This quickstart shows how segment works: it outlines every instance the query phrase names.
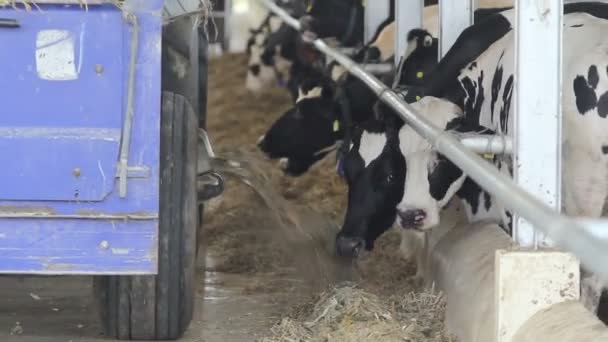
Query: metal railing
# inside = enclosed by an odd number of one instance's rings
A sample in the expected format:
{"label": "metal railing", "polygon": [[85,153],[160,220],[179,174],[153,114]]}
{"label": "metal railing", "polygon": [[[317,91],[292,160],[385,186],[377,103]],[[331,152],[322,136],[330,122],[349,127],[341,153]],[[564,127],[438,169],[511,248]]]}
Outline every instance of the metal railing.
{"label": "metal railing", "polygon": [[[470,150],[453,135],[435,126],[375,77],[367,72],[360,66],[328,45],[322,39],[316,39],[312,43],[318,50],[339,63],[353,75],[361,80],[378,95],[379,99],[391,107],[420,135],[431,142],[436,149],[457,165],[483,188],[497,198],[506,207],[532,223],[534,227],[551,238],[555,245],[576,255],[584,266],[598,275],[603,280],[608,280],[608,224],[608,220],[571,218],[558,213],[521,188],[510,178],[501,173],[495,167]],[[293,28],[300,30],[300,23],[270,0],[258,0]],[[477,142],[469,145],[480,145]],[[506,145],[510,146],[510,140]]]}

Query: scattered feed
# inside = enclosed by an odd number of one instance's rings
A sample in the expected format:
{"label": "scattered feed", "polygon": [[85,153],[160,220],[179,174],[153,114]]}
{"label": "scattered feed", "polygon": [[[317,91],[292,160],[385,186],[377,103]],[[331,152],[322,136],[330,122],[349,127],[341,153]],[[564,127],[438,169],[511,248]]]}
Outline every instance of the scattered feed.
{"label": "scattered feed", "polygon": [[352,284],[346,284],[334,288],[324,293],[320,297],[307,313],[285,318],[272,328],[272,337],[263,338],[260,342],[307,341],[315,342],[332,341],[340,342],[371,341],[403,342],[408,341],[450,341],[443,334],[443,322],[444,302],[441,296],[425,292],[411,293],[403,297],[394,296],[387,299],[383,299]]}
{"label": "scattered feed", "polygon": [[[415,266],[401,257],[399,251],[400,234],[390,231],[378,240],[375,249],[356,263],[357,276],[348,283],[326,283],[320,291],[298,285],[296,291],[305,298],[292,299],[279,315],[283,317],[271,330],[262,332],[260,341],[268,342],[283,341],[448,341],[443,332],[443,302],[440,296],[423,291],[415,277]],[[226,192],[219,198],[207,204],[206,217],[204,226],[208,252],[218,262],[207,266],[209,270],[251,275],[282,274],[293,279],[294,266],[302,262],[301,256],[286,246],[262,201],[251,189],[232,178],[228,178]],[[257,96],[246,91],[244,82],[247,69],[247,56],[229,54],[211,61],[209,79],[208,132],[219,156],[237,152],[242,155],[261,156],[256,147],[256,141],[280,115],[292,105],[290,97],[284,89],[272,88]],[[316,213],[339,224],[343,218],[347,199],[347,185],[335,174],[335,156],[328,156],[303,176],[294,178],[284,176],[274,161],[260,161],[265,176],[272,185],[272,189],[287,199],[290,205],[304,213]],[[244,294],[279,293],[288,285],[280,281],[258,278],[243,290]],[[309,227],[313,234],[316,227]]]}

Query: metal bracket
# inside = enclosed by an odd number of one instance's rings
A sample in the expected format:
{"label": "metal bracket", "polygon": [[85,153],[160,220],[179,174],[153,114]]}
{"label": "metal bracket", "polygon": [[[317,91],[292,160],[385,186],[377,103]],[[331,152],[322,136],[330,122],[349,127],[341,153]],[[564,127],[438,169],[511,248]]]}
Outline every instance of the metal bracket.
{"label": "metal bracket", "polygon": [[366,71],[375,75],[389,74],[390,73],[394,71],[395,67],[393,64],[389,63],[370,63],[368,64],[362,64],[361,67]]}
{"label": "metal bracket", "polygon": [[197,185],[198,201],[201,202],[214,198],[222,194],[225,188],[224,184],[225,184],[223,177],[218,173],[214,171],[211,161],[215,156],[208,134],[204,129],[199,129],[198,140],[198,154],[197,177]]}
{"label": "metal bracket", "polygon": [[[145,166],[127,166],[127,178],[149,178],[151,174],[150,169],[149,167]],[[120,178],[121,171],[120,167],[122,165],[118,165],[116,172],[116,178]]]}
{"label": "metal bracket", "polygon": [[134,114],[135,79],[135,75],[138,50],[139,36],[139,28],[136,15],[127,13],[126,18],[131,25],[132,32],[131,33],[130,59],[129,68],[128,89],[126,111],[123,126],[120,153],[118,169],[119,173],[119,194],[121,198],[125,198],[127,193],[128,164],[129,150],[130,145]]}

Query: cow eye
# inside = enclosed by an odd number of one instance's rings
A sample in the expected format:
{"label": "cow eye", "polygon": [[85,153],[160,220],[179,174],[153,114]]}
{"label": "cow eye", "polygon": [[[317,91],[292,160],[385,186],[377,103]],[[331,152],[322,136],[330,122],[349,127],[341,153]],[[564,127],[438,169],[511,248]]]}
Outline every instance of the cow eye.
{"label": "cow eye", "polygon": [[392,183],[394,179],[394,175],[391,173],[392,174],[388,174],[386,177],[386,183],[388,184]]}

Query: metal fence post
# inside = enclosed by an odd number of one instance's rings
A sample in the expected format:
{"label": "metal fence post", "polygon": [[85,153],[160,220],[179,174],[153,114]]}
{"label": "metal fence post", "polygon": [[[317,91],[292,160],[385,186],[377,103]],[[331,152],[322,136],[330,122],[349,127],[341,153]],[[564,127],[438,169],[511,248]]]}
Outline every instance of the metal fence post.
{"label": "metal fence post", "polygon": [[[514,176],[516,183],[559,212],[561,208],[561,131],[562,117],[561,113],[562,33],[563,0],[532,1],[528,0],[517,0],[516,5],[516,37],[515,62],[516,68],[514,144],[515,148]],[[522,246],[529,247],[544,243],[544,238],[539,235],[537,240],[532,224],[517,215],[514,220],[514,239]]]}
{"label": "metal fence post", "polygon": [[475,8],[475,0],[439,0],[440,24],[440,42],[439,53],[440,57],[444,56],[456,40],[463,30],[470,26],[473,22],[473,15]]}
{"label": "metal fence post", "polygon": [[396,25],[395,44],[395,62],[397,65],[405,53],[407,46],[407,35],[410,30],[422,27],[422,13],[424,5],[423,0],[403,1],[395,0],[395,21]]}
{"label": "metal fence post", "polygon": [[[377,28],[382,22],[388,18],[390,11],[390,1],[394,1],[392,0],[367,0],[365,3],[365,42],[369,42],[372,38]],[[401,0],[395,0],[399,2]]]}

